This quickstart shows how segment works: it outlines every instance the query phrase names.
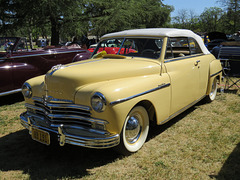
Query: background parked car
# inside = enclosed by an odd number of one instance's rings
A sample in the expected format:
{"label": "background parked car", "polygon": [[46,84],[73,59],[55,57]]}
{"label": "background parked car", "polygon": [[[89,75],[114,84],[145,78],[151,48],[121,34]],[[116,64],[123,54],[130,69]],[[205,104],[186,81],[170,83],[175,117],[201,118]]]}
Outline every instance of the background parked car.
{"label": "background parked car", "polygon": [[225,33],[217,32],[210,32],[209,34],[208,32],[208,37],[210,41],[211,42],[206,43],[206,46],[210,52],[214,47],[215,47],[220,45],[221,43],[226,41],[228,40],[226,35]]}
{"label": "background parked car", "polygon": [[92,55],[89,51],[84,49],[78,48],[65,47],[65,46],[57,48],[56,47],[35,49],[37,50],[28,49],[27,42],[25,38],[15,37],[0,37],[0,96],[1,96],[21,91],[21,86],[26,80],[39,75],[44,74],[53,66],[59,64],[65,64],[70,63],[74,60],[76,61],[88,59]]}

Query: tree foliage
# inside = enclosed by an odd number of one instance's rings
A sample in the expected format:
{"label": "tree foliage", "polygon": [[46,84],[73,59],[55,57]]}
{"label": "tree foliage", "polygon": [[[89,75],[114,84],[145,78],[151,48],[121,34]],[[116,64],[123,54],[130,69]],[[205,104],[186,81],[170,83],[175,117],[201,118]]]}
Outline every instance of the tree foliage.
{"label": "tree foliage", "polygon": [[57,45],[60,40],[70,41],[74,37],[78,38],[89,33],[99,36],[111,32],[119,31],[127,29],[142,28],[167,27],[173,27],[189,29],[200,32],[220,31],[227,33],[233,33],[240,29],[240,0],[218,0],[223,8],[216,7],[206,8],[202,14],[198,16],[195,12],[184,9],[179,11],[178,15],[172,19],[172,24],[170,24],[170,14],[174,8],[164,4],[164,0],[123,0],[121,1],[111,0],[28,0],[0,0],[0,34],[3,36],[27,36],[31,39],[36,39],[40,36],[46,38],[51,36],[51,45]]}
{"label": "tree foliage", "polygon": [[212,7],[210,8],[206,8],[204,12],[200,15],[199,19],[201,27],[201,30],[204,32],[208,32],[219,31],[221,24],[220,25],[220,20],[223,14],[223,12],[221,8],[216,7]]}
{"label": "tree foliage", "polygon": [[89,14],[93,34],[102,35],[109,32],[118,31],[126,29],[138,28],[155,27],[163,27],[166,23],[170,21],[170,14],[172,10],[172,7],[164,5],[161,1],[157,0],[125,0],[119,1],[111,0],[105,1],[107,0],[90,0],[86,8],[86,13]]}
{"label": "tree foliage", "polygon": [[223,18],[224,25],[226,30],[234,31],[235,32],[240,29],[240,0],[219,0],[219,1],[225,8],[225,12]]}
{"label": "tree foliage", "polygon": [[124,0],[120,1],[112,0],[74,0],[76,1],[68,0],[0,0],[1,5],[0,10],[0,34],[5,35],[33,35],[33,39],[39,36],[45,37],[51,34],[51,42],[54,46],[59,43],[59,39],[68,39],[75,36],[80,37],[87,34],[90,30],[94,34],[100,36],[106,33],[116,31],[135,28],[156,27],[163,27],[166,23],[170,21],[170,14],[172,10],[171,6],[164,5],[161,0]]}
{"label": "tree foliage", "polygon": [[190,15],[192,14],[190,10],[184,9],[179,11],[177,16],[173,18],[173,27],[190,29],[194,31],[201,32],[205,32],[218,31],[223,32],[228,34],[232,34],[240,29],[240,0],[219,0],[218,2],[222,7],[223,8],[217,7],[213,7],[207,8],[198,16],[194,15],[194,16]]}
{"label": "tree foliage", "polygon": [[[83,27],[82,15],[83,13],[82,8],[83,6],[80,1],[64,0],[5,0],[1,0],[1,4],[4,4],[5,6],[1,8],[0,16],[0,20],[1,26],[0,33],[4,35],[9,35],[7,34],[15,35],[13,34],[24,35],[34,33],[38,36],[46,37],[51,33],[51,41],[52,45],[56,45],[59,43],[60,35],[64,33],[64,36],[79,35],[79,36],[87,32],[87,27],[84,25]],[[17,29],[22,29],[20,30],[24,32],[18,32]]]}

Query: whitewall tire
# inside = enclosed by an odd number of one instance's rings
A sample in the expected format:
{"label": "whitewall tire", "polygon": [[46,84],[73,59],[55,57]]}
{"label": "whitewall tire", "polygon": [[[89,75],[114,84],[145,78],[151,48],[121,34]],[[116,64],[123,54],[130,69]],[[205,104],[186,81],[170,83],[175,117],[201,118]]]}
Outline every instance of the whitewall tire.
{"label": "whitewall tire", "polygon": [[149,118],[148,113],[144,107],[140,106],[135,106],[129,113],[124,123],[121,134],[121,138],[120,143],[117,149],[121,154],[128,155],[132,153],[136,152],[142,147],[146,140],[148,135],[149,127]]}
{"label": "whitewall tire", "polygon": [[217,78],[214,78],[213,82],[212,83],[211,90],[209,94],[208,96],[207,94],[206,101],[209,102],[213,102],[211,101],[215,100],[217,93]]}

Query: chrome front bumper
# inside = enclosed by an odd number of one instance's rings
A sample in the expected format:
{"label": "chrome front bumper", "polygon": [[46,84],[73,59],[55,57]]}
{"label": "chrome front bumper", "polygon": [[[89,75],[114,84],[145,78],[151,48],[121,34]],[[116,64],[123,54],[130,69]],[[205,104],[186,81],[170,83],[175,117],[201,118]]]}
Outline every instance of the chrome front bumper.
{"label": "chrome front bumper", "polygon": [[62,125],[64,124],[59,125],[49,124],[45,126],[39,125],[38,121],[43,121],[42,117],[35,115],[30,114],[27,112],[25,112],[20,115],[22,125],[29,130],[29,134],[31,134],[32,127],[33,128],[37,129],[51,133],[56,134],[58,135],[58,139],[60,146],[64,146],[66,144],[64,143],[80,146],[91,148],[98,148],[96,149],[108,148],[113,147],[119,144],[120,140],[119,134],[110,134],[109,132],[105,131],[99,131],[91,128],[87,128],[77,125],[76,126],[70,125]]}

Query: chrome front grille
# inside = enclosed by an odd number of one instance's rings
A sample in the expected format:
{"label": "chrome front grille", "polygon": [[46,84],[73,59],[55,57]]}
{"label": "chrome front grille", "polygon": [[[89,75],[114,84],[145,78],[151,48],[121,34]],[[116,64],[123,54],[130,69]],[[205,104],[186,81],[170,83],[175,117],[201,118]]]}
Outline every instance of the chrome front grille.
{"label": "chrome front grille", "polygon": [[106,121],[98,119],[92,118],[91,119],[91,114],[90,112],[91,108],[87,106],[78,105],[66,100],[57,99],[51,98],[45,98],[33,97],[34,103],[34,105],[26,103],[26,107],[28,110],[28,112],[38,116],[43,117],[52,125],[61,125],[59,124],[68,125],[78,125],[85,126],[91,128],[96,128],[100,127],[100,129],[104,130],[105,128]]}

